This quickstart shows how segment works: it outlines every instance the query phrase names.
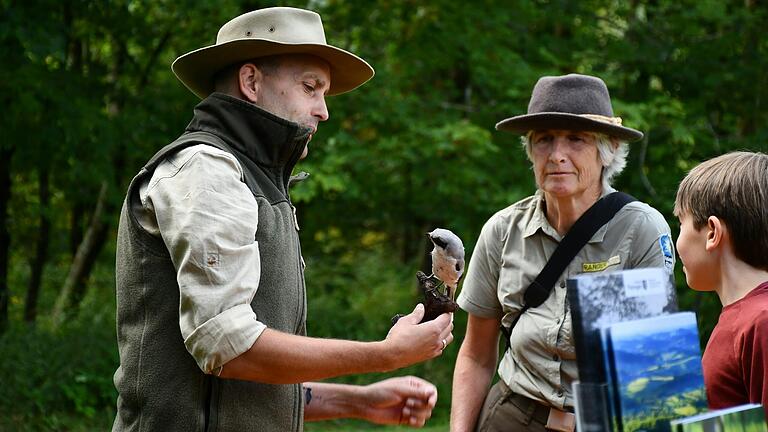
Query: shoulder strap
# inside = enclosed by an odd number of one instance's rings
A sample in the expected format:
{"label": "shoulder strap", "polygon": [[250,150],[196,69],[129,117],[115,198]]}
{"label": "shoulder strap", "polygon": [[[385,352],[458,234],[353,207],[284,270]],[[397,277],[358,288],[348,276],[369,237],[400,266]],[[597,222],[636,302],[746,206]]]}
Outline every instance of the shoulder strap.
{"label": "shoulder strap", "polygon": [[599,200],[586,211],[574,224],[560,243],[542,270],[525,292],[524,296],[525,304],[530,307],[538,307],[548,298],[552,288],[565,269],[594,234],[604,225],[613,218],[616,213],[628,203],[637,200],[631,196],[622,192],[613,192]]}
{"label": "shoulder strap", "polygon": [[554,285],[565,269],[594,234],[604,225],[614,217],[617,212],[627,204],[637,199],[625,193],[616,191],[600,199],[587,210],[574,224],[559,244],[547,263],[524,293],[524,306],[510,327],[501,326],[502,332],[506,338],[506,348],[509,349],[510,339],[512,329],[521,315],[530,307],[538,307],[548,298]]}

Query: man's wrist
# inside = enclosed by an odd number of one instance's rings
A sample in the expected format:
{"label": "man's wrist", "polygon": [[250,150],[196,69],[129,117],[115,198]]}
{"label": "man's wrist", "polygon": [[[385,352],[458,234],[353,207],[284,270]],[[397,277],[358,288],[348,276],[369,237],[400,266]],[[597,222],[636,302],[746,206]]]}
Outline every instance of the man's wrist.
{"label": "man's wrist", "polygon": [[366,419],[367,412],[366,407],[369,396],[367,391],[364,386],[345,384],[317,383],[312,387],[311,394],[311,402],[313,410],[318,410],[324,413],[323,418],[353,418]]}
{"label": "man's wrist", "polygon": [[386,339],[376,343],[379,345],[377,349],[377,364],[381,365],[379,372],[391,372],[409,365],[412,363],[403,362],[407,357],[407,353],[404,353],[402,349],[391,339]]}
{"label": "man's wrist", "polygon": [[349,413],[351,417],[366,420],[368,419],[368,413],[367,408],[369,405],[368,401],[369,399],[369,391],[368,386],[355,385],[351,385],[345,389],[349,392],[349,398],[348,407],[350,411]]}

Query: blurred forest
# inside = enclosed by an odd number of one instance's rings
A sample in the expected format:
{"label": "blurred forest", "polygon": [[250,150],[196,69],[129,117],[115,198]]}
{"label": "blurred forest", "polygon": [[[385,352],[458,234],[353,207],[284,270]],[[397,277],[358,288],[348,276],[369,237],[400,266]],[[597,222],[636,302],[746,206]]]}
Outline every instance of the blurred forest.
{"label": "blurred forest", "polygon": [[[114,316],[114,242],[119,210],[127,184],[146,159],[182,132],[197,101],[170,72],[170,62],[185,52],[214,43],[219,26],[240,13],[267,6],[282,5],[311,8],[322,15],[329,43],[351,50],[374,65],[376,78],[355,92],[327,99],[331,116],[311,142],[309,157],[296,168],[312,174],[291,192],[299,211],[309,293],[308,328],[312,335],[377,341],[386,335],[391,315],[410,310],[418,299],[414,273],[427,262],[427,231],[440,225],[462,236],[469,255],[484,221],[497,210],[534,192],[533,176],[517,136],[493,131],[496,121],[525,112],[532,87],[540,76],[577,72],[601,76],[609,86],[616,114],[629,126],[645,131],[645,140],[632,145],[629,164],[614,185],[662,210],[677,236],[678,223],[671,213],[676,185],[692,166],[708,158],[736,149],[768,150],[768,6],[759,0],[585,0],[581,1],[321,0],[303,2],[164,0],[0,0],[0,97],[6,109],[0,128],[0,430],[101,430],[111,427],[116,396],[111,377],[118,363]],[[436,382],[441,393],[432,423],[446,424],[450,403],[450,378],[467,317],[456,314],[456,340],[439,359],[405,370]],[[688,291],[678,265],[677,281],[681,309],[697,311],[704,344],[721,308],[716,295]],[[363,429],[365,425],[338,421],[321,427]],[[383,377],[367,375],[338,381],[364,383]]]}

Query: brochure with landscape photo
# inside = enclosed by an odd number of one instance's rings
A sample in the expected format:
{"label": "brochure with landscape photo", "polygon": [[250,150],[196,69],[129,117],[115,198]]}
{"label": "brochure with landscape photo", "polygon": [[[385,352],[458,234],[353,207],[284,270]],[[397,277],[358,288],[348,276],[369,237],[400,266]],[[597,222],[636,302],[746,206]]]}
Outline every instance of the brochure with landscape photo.
{"label": "brochure with landscape photo", "polygon": [[567,280],[567,295],[571,310],[580,382],[605,382],[605,372],[602,367],[603,359],[599,329],[609,324],[677,312],[677,304],[674,284],[671,273],[663,268],[644,268],[605,273],[583,274]]}
{"label": "brochure with landscape photo", "polygon": [[610,421],[611,404],[608,399],[604,361],[599,327],[618,322],[677,312],[677,307],[674,282],[670,273],[666,268],[644,268],[620,271],[582,274],[567,281],[567,295],[572,318],[580,385],[578,391],[574,390],[574,397],[583,400],[576,410],[577,419],[583,431],[598,432],[613,430]]}
{"label": "brochure with landscape photo", "polygon": [[601,331],[611,404],[614,430],[626,432],[647,431],[670,431],[669,421],[676,418],[695,415],[706,410],[707,406],[701,362],[701,352],[695,313],[690,311],[616,323],[602,327]]}

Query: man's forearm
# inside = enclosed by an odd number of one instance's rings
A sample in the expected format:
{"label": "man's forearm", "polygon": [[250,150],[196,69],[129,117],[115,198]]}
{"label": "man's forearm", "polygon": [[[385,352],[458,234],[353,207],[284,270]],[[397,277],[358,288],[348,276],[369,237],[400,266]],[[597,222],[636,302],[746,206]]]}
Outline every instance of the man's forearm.
{"label": "man's forearm", "polygon": [[221,377],[275,384],[292,384],[320,380],[348,374],[388,371],[394,368],[392,358],[393,353],[389,352],[385,342],[361,342],[342,340],[312,338],[288,334],[269,329],[266,329],[248,351],[224,365]]}
{"label": "man's forearm", "polygon": [[419,324],[425,310],[420,303],[412,313],[400,319],[390,330],[385,340],[378,342],[359,342],[346,340],[313,338],[284,333],[268,328],[264,330],[253,345],[244,353],[223,365],[220,376],[224,378],[231,378],[273,384],[292,384],[322,380],[343,375],[376,372],[385,372],[425,361],[441,355],[444,347],[453,339],[450,314],[444,314],[431,321]]}

